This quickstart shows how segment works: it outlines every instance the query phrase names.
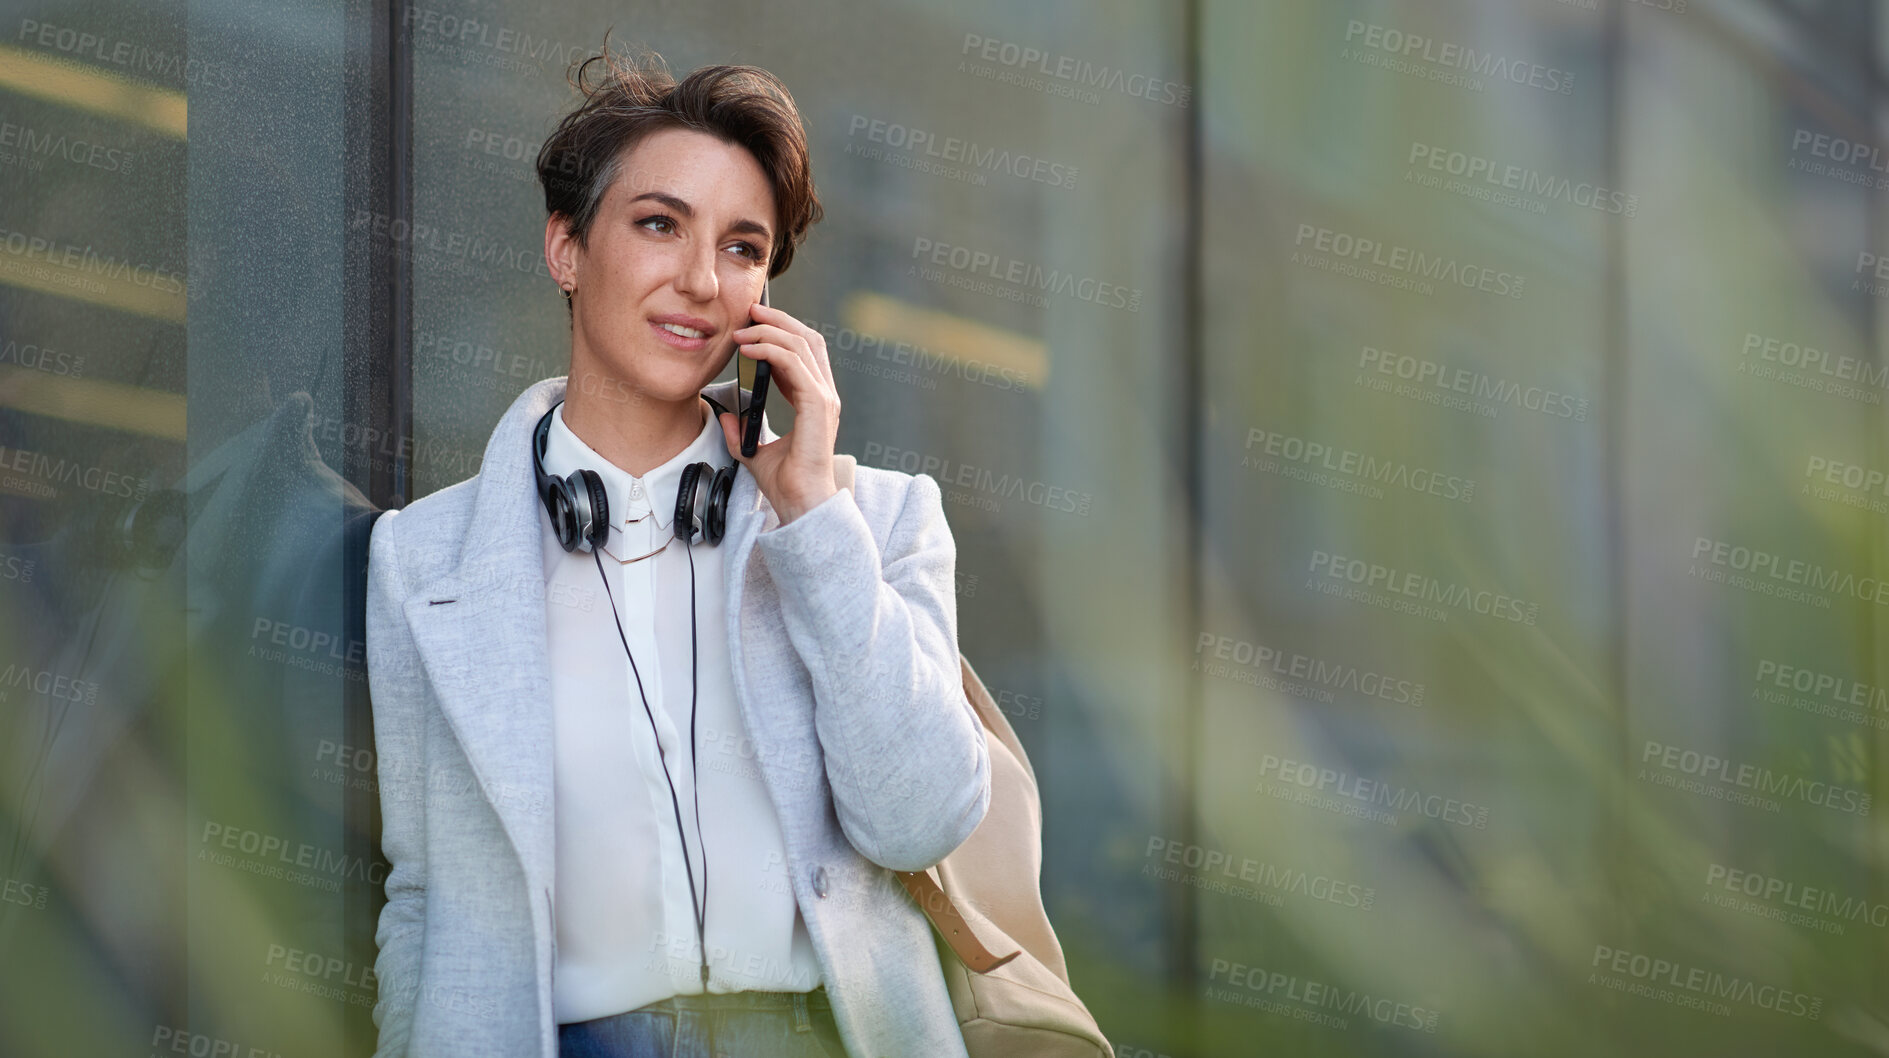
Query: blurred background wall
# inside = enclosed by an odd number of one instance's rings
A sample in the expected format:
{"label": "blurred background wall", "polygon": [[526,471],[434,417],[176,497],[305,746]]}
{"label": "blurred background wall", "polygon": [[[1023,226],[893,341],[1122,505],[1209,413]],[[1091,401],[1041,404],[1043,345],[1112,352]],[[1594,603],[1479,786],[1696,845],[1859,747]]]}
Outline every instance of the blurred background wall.
{"label": "blurred background wall", "polygon": [[1889,381],[1881,307],[1889,301],[1886,15],[1868,0],[1372,0],[762,3],[301,0],[287,4],[0,1],[0,1055],[369,1054],[374,928],[385,874],[355,593],[367,518],[477,473],[491,426],[522,388],[568,367],[567,323],[543,263],[535,150],[572,98],[564,71],[604,39],[657,49],[679,73],[713,61],[763,64],[795,91],[828,212],[772,300],[824,332],[846,406],[840,450],[940,481],[958,546],[961,642],[1030,750],[1045,800],[1044,895],[1081,993],[1122,1055],[1889,1055],[1889,871],[1877,794],[1889,715]]}

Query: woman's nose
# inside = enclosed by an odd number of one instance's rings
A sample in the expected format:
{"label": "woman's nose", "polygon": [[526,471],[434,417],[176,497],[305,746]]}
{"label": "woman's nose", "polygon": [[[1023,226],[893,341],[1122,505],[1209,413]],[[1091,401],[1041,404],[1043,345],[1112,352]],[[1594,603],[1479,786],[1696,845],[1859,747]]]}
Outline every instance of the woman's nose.
{"label": "woman's nose", "polygon": [[718,281],[715,270],[713,256],[692,254],[687,257],[676,279],[676,285],[679,291],[692,299],[704,301],[713,300],[718,292]]}

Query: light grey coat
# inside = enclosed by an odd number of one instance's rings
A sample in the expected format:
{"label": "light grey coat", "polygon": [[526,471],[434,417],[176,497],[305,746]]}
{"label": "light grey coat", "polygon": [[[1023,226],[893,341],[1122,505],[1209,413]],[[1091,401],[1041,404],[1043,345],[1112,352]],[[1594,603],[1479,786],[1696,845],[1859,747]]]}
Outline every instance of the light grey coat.
{"label": "light grey coat", "polygon": [[[705,553],[725,563],[726,616],[737,701],[783,829],[793,891],[806,924],[851,1058],[965,1055],[927,922],[888,869],[920,869],[943,859],[977,827],[990,803],[989,757],[983,729],[961,688],[957,654],[953,543],[933,479],[860,466],[851,495],[842,493],[784,527],[746,469],[736,475],[725,540]],[[534,384],[515,400],[491,435],[479,475],[380,516],[371,537],[366,633],[388,876],[377,936],[379,1055],[556,1058],[551,979],[555,959],[553,739],[538,501],[530,456],[531,429],[566,388],[561,377]],[[729,406],[733,382],[703,391]]]}

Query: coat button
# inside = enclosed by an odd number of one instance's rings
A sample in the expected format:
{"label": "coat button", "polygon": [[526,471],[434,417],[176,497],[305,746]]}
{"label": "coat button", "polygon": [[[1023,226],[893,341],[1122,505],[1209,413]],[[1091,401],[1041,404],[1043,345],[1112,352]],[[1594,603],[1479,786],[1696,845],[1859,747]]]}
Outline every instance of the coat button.
{"label": "coat button", "polygon": [[812,876],[812,885],[815,895],[820,898],[826,898],[828,891],[828,881],[826,869],[823,865],[815,869]]}

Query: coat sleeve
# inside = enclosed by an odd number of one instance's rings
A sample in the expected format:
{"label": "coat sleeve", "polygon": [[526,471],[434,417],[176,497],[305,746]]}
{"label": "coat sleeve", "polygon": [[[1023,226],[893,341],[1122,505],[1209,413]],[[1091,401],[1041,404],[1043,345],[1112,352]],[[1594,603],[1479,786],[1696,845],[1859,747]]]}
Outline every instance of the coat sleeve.
{"label": "coat sleeve", "polygon": [[414,1010],[419,994],[426,898],[423,676],[402,605],[405,594],[393,533],[398,511],[389,510],[379,518],[371,535],[366,614],[368,673],[382,813],[381,851],[391,867],[385,881],[387,900],[378,921],[375,971],[380,994],[372,1015],[379,1030],[376,1058],[406,1055]]}
{"label": "coat sleeve", "polygon": [[869,860],[895,870],[919,870],[937,863],[964,841],[983,819],[990,801],[990,763],[984,729],[963,691],[957,643],[954,577],[955,551],[937,483],[922,474],[909,480],[903,503],[882,550],[849,489],[840,491],[794,521],[758,535],[756,545],[779,592],[788,637],[811,677],[815,703],[815,725],[840,825],[851,843]]}

